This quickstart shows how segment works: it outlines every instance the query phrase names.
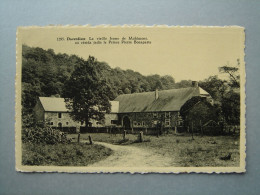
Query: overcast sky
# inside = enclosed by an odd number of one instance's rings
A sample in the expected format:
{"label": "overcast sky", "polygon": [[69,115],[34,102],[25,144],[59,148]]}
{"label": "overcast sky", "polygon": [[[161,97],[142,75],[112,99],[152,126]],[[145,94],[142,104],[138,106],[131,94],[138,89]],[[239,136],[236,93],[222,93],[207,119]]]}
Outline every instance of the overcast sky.
{"label": "overcast sky", "polygon": [[[131,69],[145,75],[153,74],[166,75],[172,75],[176,82],[184,79],[197,80],[202,80],[212,75],[218,74],[218,67],[227,64],[236,65],[238,57],[243,64],[244,52],[244,32],[243,28],[236,27],[220,28],[195,28],[188,27],[182,28],[178,27],[172,28],[161,27],[159,28],[151,27],[147,28],[141,27],[130,28],[112,27],[114,28],[104,27],[97,28],[81,27],[67,28],[69,27],[57,28],[50,27],[48,28],[26,28],[20,29],[18,41],[29,46],[36,47],[40,47],[44,49],[52,49],[57,53],[75,54],[86,59],[91,55],[95,56],[100,61],[105,61],[112,67],[119,67],[123,69]],[[95,45],[91,44],[75,44],[74,41],[57,41],[58,37],[71,38],[81,37],[87,40],[91,37],[95,39],[98,37],[107,37],[107,44]],[[126,37],[124,38],[132,37],[146,37],[152,44],[108,44],[110,37],[119,38]]]}

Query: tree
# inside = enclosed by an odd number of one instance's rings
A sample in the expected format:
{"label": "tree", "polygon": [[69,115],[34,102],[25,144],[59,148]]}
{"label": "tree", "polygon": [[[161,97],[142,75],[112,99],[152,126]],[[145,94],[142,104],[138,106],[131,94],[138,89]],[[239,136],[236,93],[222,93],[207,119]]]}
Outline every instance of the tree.
{"label": "tree", "polygon": [[192,126],[196,130],[200,129],[201,125],[209,121],[210,120],[216,120],[217,118],[217,111],[205,98],[198,96],[194,96],[196,97],[193,97],[189,100],[182,106],[180,110],[180,114],[184,120],[184,124],[186,128]]}
{"label": "tree", "polygon": [[86,62],[82,58],[78,62],[78,66],[75,67],[75,69],[70,78],[64,85],[64,94],[67,107],[72,111],[71,115],[75,121],[85,122],[86,127],[88,127],[90,123],[90,118],[99,121],[103,121],[105,113],[109,113],[111,108],[109,100],[109,96],[111,95],[111,90],[107,82],[103,79],[98,76],[98,71],[97,67],[98,61],[94,57],[90,56]]}
{"label": "tree", "polygon": [[220,73],[228,74],[229,78],[230,79],[226,82],[228,83],[228,87],[223,96],[221,101],[222,105],[222,109],[226,123],[234,125],[236,125],[240,123],[240,76],[239,71],[240,61],[241,60],[237,59],[237,65],[235,66],[231,66],[228,64],[219,68]]}
{"label": "tree", "polygon": [[219,79],[218,76],[214,75],[216,76],[211,76],[208,78],[204,80],[199,82],[199,86],[208,92],[212,97],[215,101],[221,101],[223,99],[224,95],[229,87],[227,83],[227,81]]}
{"label": "tree", "polygon": [[219,67],[219,71],[220,73],[224,73],[229,75],[229,83],[231,87],[238,88],[240,87],[240,76],[239,71],[240,61],[241,60],[237,59],[237,65],[235,66],[230,66],[227,62],[227,64],[221,67]]}
{"label": "tree", "polygon": [[190,80],[182,80],[179,82],[175,83],[175,88],[182,88],[191,87],[192,85],[192,81]]}
{"label": "tree", "polygon": [[223,98],[222,101],[222,109],[225,120],[228,124],[233,125],[238,125],[240,122],[240,93],[232,90],[228,92],[227,92]]}

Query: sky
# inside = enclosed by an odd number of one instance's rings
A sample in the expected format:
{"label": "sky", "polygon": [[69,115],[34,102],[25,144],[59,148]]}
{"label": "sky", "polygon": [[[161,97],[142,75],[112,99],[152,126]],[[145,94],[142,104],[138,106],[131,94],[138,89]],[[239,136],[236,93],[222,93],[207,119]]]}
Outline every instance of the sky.
{"label": "sky", "polygon": [[[171,75],[177,82],[181,80],[203,80],[210,76],[219,74],[218,67],[222,66],[228,63],[236,66],[238,58],[243,65],[244,61],[244,29],[240,27],[170,27],[163,26],[151,27],[136,26],[132,27],[109,26],[91,27],[81,26],[75,27],[64,26],[62,27],[46,27],[20,28],[18,31],[18,42],[33,47],[40,47],[44,49],[52,49],[57,53],[61,53],[74,54],[87,59],[89,55],[94,56],[99,61],[106,61],[112,68],[119,67],[124,70],[129,69],[139,72],[144,75],[157,74],[162,75]],[[132,44],[120,44],[123,37],[129,42],[129,37],[137,37],[145,38],[151,44]],[[110,38],[119,38],[119,44],[109,44]],[[75,40],[68,40],[68,36],[71,39],[79,37],[86,40],[79,41],[79,44],[75,44]],[[97,38],[102,38],[102,44],[93,44],[93,40],[97,42]],[[90,40],[92,44],[80,44],[86,42]],[[64,38],[64,40],[58,40],[58,38]],[[107,41],[105,45],[103,41]]]}

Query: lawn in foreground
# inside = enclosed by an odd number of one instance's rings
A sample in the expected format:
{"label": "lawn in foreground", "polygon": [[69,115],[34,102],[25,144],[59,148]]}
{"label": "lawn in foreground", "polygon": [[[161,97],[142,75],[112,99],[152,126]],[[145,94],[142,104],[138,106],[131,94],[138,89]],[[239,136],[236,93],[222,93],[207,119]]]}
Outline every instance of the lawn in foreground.
{"label": "lawn in foreground", "polygon": [[98,145],[91,145],[80,143],[82,144],[72,143],[61,143],[52,145],[44,144],[22,143],[22,164],[24,165],[53,166],[86,166],[102,160],[106,158],[113,153],[111,149]]}
{"label": "lawn in foreground", "polygon": [[[189,134],[179,135],[171,134],[160,136],[160,137],[145,135],[143,144],[138,142],[138,135],[127,134],[126,141],[122,141],[122,135],[120,134],[115,135],[103,133],[93,133],[89,134],[81,134],[81,139],[87,140],[90,134],[94,142],[97,141],[105,142],[115,144],[126,145],[130,145],[144,148],[155,153],[168,157],[173,158],[175,163],[180,167],[238,167],[240,162],[239,143],[239,136],[205,136],[195,135],[193,140]],[[222,160],[221,158],[226,156],[231,152],[231,158],[226,160]],[[73,134],[75,135],[70,135],[70,137],[76,139],[77,135]]]}

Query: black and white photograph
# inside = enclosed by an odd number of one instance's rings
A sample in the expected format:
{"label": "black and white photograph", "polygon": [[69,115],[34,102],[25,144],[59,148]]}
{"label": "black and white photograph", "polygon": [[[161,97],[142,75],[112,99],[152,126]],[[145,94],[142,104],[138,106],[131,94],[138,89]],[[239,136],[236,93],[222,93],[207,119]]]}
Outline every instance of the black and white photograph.
{"label": "black and white photograph", "polygon": [[193,172],[215,173],[245,172],[245,76],[244,47],[245,35],[243,27],[235,26],[216,27],[196,26],[177,27],[170,26],[47,26],[45,27],[19,27],[17,31],[16,98],[16,170],[24,172],[98,172],[113,173],[117,172],[144,173],[170,173]]}

